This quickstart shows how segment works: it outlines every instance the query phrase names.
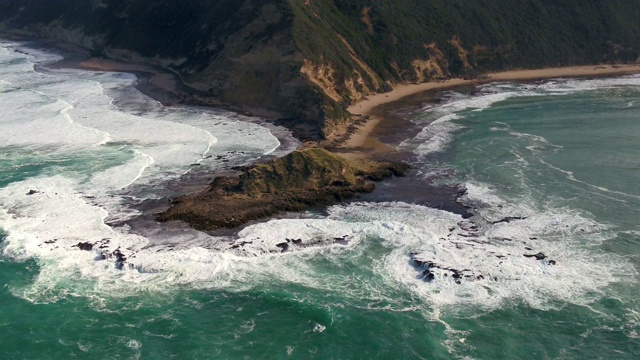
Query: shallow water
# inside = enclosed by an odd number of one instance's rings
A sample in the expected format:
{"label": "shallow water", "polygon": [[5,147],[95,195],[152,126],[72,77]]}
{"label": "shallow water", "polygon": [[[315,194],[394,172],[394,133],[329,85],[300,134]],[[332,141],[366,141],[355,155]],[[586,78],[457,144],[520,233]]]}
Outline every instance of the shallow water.
{"label": "shallow water", "polygon": [[[231,113],[193,108],[167,108],[135,91],[134,75],[34,68],[58,57],[17,43],[3,43],[0,49],[0,225],[2,232],[0,311],[0,353],[5,358],[77,357],[126,358],[506,358],[635,358],[639,357],[640,305],[638,297],[640,174],[640,76],[590,80],[561,80],[524,84],[493,84],[480,87],[475,93],[444,92],[440,103],[425,105],[412,120],[424,130],[400,146],[416,154],[417,176],[438,184],[465,184],[468,192],[461,200],[475,212],[472,218],[402,202],[348,204],[331,207],[326,214],[309,214],[305,218],[277,219],[247,227],[234,239],[214,237],[181,228],[158,228],[141,235],[120,224],[140,215],[131,205],[172,194],[164,185],[192,171],[211,171],[245,163],[275,152],[285,152],[271,129]],[[111,251],[119,247],[135,266],[118,269],[115,261],[98,259],[101,250],[83,251],[72,245],[86,241],[102,243]],[[410,254],[439,265],[428,283],[410,260]],[[305,247],[292,245],[288,253],[280,254],[276,245],[287,238],[301,238]],[[450,269],[466,270],[458,285]],[[541,252],[549,258],[538,260],[522,256]],[[347,241],[328,245],[327,240],[344,237]],[[247,244],[234,250],[228,241]]]}

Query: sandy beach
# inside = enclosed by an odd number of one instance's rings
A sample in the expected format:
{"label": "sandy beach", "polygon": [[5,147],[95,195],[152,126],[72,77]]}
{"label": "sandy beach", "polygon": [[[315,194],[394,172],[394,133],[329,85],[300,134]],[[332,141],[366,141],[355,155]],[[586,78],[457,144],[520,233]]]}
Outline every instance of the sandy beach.
{"label": "sandy beach", "polygon": [[441,81],[416,84],[403,84],[395,86],[390,92],[371,95],[363,101],[351,105],[347,110],[354,116],[367,116],[368,120],[357,128],[357,130],[341,143],[337,151],[342,155],[349,158],[356,158],[369,157],[382,154],[386,151],[392,151],[392,148],[372,138],[371,134],[382,119],[373,112],[376,107],[396,101],[408,96],[428,91],[443,90],[466,85],[476,85],[494,82],[507,81],[527,81],[557,78],[610,76],[640,73],[640,64],[631,65],[601,65],[579,66],[525,70],[508,71],[488,74],[480,79],[468,80],[457,78]]}
{"label": "sandy beach", "polygon": [[[377,107],[394,102],[409,96],[430,91],[444,90],[462,86],[470,86],[494,82],[507,81],[528,81],[557,78],[610,76],[640,73],[640,63],[630,65],[600,65],[578,66],[524,70],[514,70],[487,74],[477,79],[462,79],[458,78],[415,84],[398,84],[389,92],[370,95],[364,100],[351,105],[347,110],[353,115],[366,120],[354,126],[354,131],[347,135],[342,135],[340,140],[334,139],[333,151],[348,159],[377,158],[384,158],[395,152],[395,149],[372,136],[373,132],[384,118],[373,110]],[[143,73],[149,76],[148,84],[139,84],[138,88],[148,95],[159,99],[164,98],[163,103],[173,103],[172,97],[182,98],[186,95],[180,91],[179,81],[174,74],[164,72],[152,67],[143,65],[98,58],[89,58],[75,63],[77,67],[88,70],[99,71],[113,71]],[[197,99],[189,95],[193,103]],[[273,114],[262,114],[269,118]]]}

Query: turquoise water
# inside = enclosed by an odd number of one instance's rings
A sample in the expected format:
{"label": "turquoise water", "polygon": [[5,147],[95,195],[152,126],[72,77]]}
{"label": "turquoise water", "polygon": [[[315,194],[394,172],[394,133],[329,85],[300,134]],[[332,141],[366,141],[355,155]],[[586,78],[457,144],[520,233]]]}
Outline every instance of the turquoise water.
{"label": "turquoise water", "polygon": [[[303,219],[278,219],[250,226],[231,239],[155,224],[141,233],[125,225],[107,226],[113,218],[127,222],[139,215],[130,204],[167,193],[162,185],[187,173],[197,161],[204,170],[238,165],[273,152],[279,143],[268,128],[227,113],[210,113],[183,108],[164,108],[130,89],[136,79],[128,75],[58,70],[36,70],[32,65],[54,56],[19,44],[3,43],[1,89],[0,222],[3,249],[0,258],[0,356],[9,359],[72,358],[383,358],[609,358],[632,359],[640,357],[640,294],[638,290],[640,181],[640,76],[591,80],[559,80],[528,84],[490,84],[472,93],[444,92],[438,104],[426,104],[412,120],[425,129],[401,147],[416,154],[415,175],[437,183],[465,184],[468,193],[460,200],[474,210],[471,218],[406,203],[359,203],[331,207],[326,215],[312,214]],[[133,265],[119,270],[114,261],[97,259],[101,250],[83,251],[73,246],[82,240],[123,250]],[[425,282],[410,260],[410,254],[439,265],[432,282]],[[293,236],[308,245],[280,255],[275,244]],[[455,283],[450,269],[466,270],[474,275]],[[343,235],[350,241],[345,246],[326,241]],[[250,242],[242,252],[229,246],[233,242]],[[538,260],[522,255],[542,252],[549,258]],[[117,104],[126,93],[127,106]],[[29,54],[14,52],[18,46]]]}

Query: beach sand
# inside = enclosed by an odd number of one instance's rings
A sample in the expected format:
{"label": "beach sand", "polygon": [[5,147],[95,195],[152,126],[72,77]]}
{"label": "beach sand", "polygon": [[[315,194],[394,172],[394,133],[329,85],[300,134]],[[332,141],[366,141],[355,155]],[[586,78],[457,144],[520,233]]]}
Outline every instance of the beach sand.
{"label": "beach sand", "polygon": [[[364,100],[352,105],[347,109],[358,121],[342,134],[331,137],[328,142],[331,150],[348,159],[383,159],[398,158],[394,146],[381,141],[375,136],[376,130],[382,121],[392,121],[385,112],[377,109],[382,106],[413,95],[465,86],[473,86],[487,83],[505,81],[528,81],[557,78],[609,76],[640,73],[640,63],[631,65],[598,65],[563,67],[528,70],[519,70],[491,73],[476,79],[462,79],[458,78],[415,84],[402,84],[394,86],[389,92],[370,95]],[[136,86],[139,90],[167,105],[184,102],[196,105],[214,106],[219,104],[211,103],[185,90],[176,75],[150,66],[97,58],[86,58],[81,60],[69,61],[64,66],[96,71],[132,72],[145,77],[149,80],[140,83]],[[268,119],[277,118],[277,114],[250,111],[247,115],[256,115]],[[242,113],[242,109],[233,109]],[[386,128],[394,129],[387,124]],[[407,124],[398,124],[399,127]]]}
{"label": "beach sand", "polygon": [[527,81],[558,78],[581,77],[599,77],[640,73],[640,63],[631,65],[598,65],[563,67],[528,70],[515,70],[488,74],[479,79],[467,80],[458,78],[441,81],[416,84],[403,84],[395,86],[390,92],[371,95],[364,100],[349,106],[348,111],[354,116],[368,119],[363,123],[357,126],[355,131],[343,141],[338,141],[334,151],[349,159],[360,158],[383,157],[390,152],[394,151],[393,147],[385,144],[371,135],[383,119],[380,113],[374,110],[382,105],[392,103],[409,96],[425,92],[443,90],[464,86],[471,86],[493,82],[510,81]]}
{"label": "beach sand", "polygon": [[[485,83],[505,81],[527,81],[556,78],[623,75],[634,73],[640,73],[640,63],[631,65],[598,65],[563,67],[528,70],[515,70],[488,74],[478,79],[462,79],[458,78],[417,84],[401,84],[396,86],[389,92],[370,95],[364,100],[350,106],[347,110],[357,118],[362,119],[352,129],[349,134],[344,134],[329,139],[331,150],[349,159],[374,158],[385,158],[395,151],[394,147],[384,143],[372,135],[384,117],[383,111],[373,111],[382,105],[391,103],[412,95],[432,91],[444,90],[464,86],[472,86]],[[148,81],[138,84],[138,89],[144,93],[166,104],[176,103],[178,99],[185,101],[185,92],[176,75],[150,66],[96,58],[89,58],[75,63],[76,67],[88,70],[129,72],[146,75]],[[209,104],[191,93],[187,103],[212,106],[218,104]],[[267,113],[259,113],[265,118],[275,118],[277,114]]]}

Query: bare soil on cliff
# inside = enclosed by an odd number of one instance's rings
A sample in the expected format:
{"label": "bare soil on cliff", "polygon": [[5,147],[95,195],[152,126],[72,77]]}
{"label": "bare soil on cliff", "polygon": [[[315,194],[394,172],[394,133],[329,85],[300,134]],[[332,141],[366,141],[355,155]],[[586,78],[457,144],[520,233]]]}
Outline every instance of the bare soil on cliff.
{"label": "bare soil on cliff", "polygon": [[370,95],[364,100],[351,105],[348,110],[358,121],[356,125],[352,126],[343,133],[335,136],[331,140],[333,150],[348,158],[365,158],[378,157],[389,158],[395,150],[387,145],[397,142],[399,137],[404,136],[406,131],[411,131],[411,125],[405,117],[393,115],[390,109],[408,107],[400,103],[388,108],[388,104],[396,103],[404,99],[408,104],[413,100],[406,100],[414,96],[432,96],[438,92],[458,88],[470,88],[482,84],[506,81],[531,81],[558,78],[583,77],[601,77],[640,73],[640,64],[628,65],[599,65],[579,66],[524,70],[514,70],[488,74],[475,79],[452,79],[415,84],[398,84],[389,92]]}

